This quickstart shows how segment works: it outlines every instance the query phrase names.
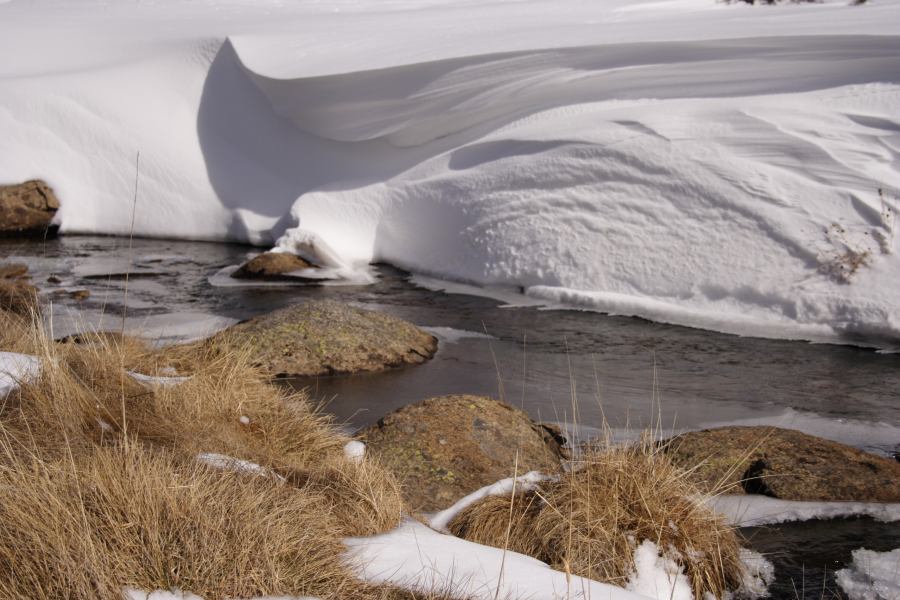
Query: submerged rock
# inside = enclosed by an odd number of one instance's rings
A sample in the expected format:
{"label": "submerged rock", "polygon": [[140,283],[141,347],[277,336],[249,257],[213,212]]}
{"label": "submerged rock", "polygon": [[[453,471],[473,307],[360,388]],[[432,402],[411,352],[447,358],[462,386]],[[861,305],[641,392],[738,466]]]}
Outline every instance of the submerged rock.
{"label": "submerged rock", "polygon": [[21,184],[0,186],[0,235],[9,236],[21,235],[25,236],[54,234],[57,228],[50,224],[59,207],[59,203],[53,191],[45,182],[38,180],[31,180]]}
{"label": "submerged rock", "polygon": [[208,343],[225,345],[248,350],[254,361],[273,377],[295,377],[385,370],[389,368],[421,363],[432,357],[437,349],[437,339],[411,324],[395,317],[331,301],[309,301],[267,314],[236,325],[214,336]]}
{"label": "submerged rock", "polygon": [[318,267],[294,254],[287,253],[265,252],[248,261],[231,274],[232,278],[240,279],[289,280],[295,280],[298,278],[285,275],[292,272]]}
{"label": "submerged rock", "polygon": [[666,448],[673,461],[692,472],[695,479],[710,490],[722,485],[725,493],[743,493],[760,494],[787,500],[900,502],[900,463],[835,442],[788,429],[759,426],[755,427],[726,427],[682,434],[666,442]]}
{"label": "submerged rock", "polygon": [[414,510],[431,511],[448,507],[466,494],[504,478],[534,470],[550,474],[561,472],[561,459],[565,457],[557,436],[520,410],[492,398],[464,395],[455,395],[434,398],[393,411],[358,435],[367,445],[369,455],[376,457],[402,481],[407,502]]}

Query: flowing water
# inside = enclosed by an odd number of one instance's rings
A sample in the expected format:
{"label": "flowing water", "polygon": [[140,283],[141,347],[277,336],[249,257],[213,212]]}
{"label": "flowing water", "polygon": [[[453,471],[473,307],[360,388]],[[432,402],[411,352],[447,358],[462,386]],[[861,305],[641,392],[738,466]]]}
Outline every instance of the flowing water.
{"label": "flowing water", "polygon": [[[237,285],[217,272],[243,261],[254,249],[235,245],[192,242],[71,236],[43,242],[0,240],[0,255],[28,263],[36,282],[54,303],[52,326],[56,335],[64,335],[85,324],[116,330],[124,320],[130,328],[144,328],[172,340],[194,336],[237,319],[243,319],[310,298],[329,298],[387,312],[428,328],[442,341],[437,356],[424,365],[377,374],[296,380],[289,384],[307,389],[351,429],[367,425],[396,408],[432,396],[454,393],[499,395],[539,419],[566,424],[573,436],[589,436],[605,423],[625,438],[648,426],[668,432],[727,424],[769,424],[791,427],[887,455],[900,449],[900,356],[853,347],[740,337],[576,310],[547,310],[534,306],[514,306],[524,299],[507,293],[509,303],[483,296],[435,291],[416,285],[408,274],[387,266],[376,267],[377,282],[366,286]],[[752,531],[752,545],[774,556],[779,577],[775,597],[795,598],[790,581],[807,582],[809,590],[833,587],[828,574],[848,562],[850,550],[860,546],[886,550],[900,546],[900,528],[856,519],[835,524],[805,523]],[[89,289],[90,298],[76,301],[67,292]]]}

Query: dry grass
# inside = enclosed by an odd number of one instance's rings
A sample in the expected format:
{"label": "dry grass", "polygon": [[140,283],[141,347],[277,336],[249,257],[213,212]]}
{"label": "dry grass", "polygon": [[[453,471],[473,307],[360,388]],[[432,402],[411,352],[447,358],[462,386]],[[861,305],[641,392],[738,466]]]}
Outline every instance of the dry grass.
{"label": "dry grass", "polygon": [[649,443],[629,448],[613,448],[586,454],[557,482],[545,482],[536,489],[514,495],[489,497],[458,515],[449,525],[451,532],[466,539],[527,554],[567,572],[623,586],[634,570],[633,555],[637,544],[647,539],[672,555],[683,566],[697,599],[709,593],[718,598],[739,587],[743,568],[739,559],[739,541],[733,530],[708,509],[691,499],[701,497],[682,472]]}
{"label": "dry grass", "polygon": [[251,597],[263,594],[327,594],[356,585],[336,559],[342,549],[335,526],[316,494],[298,491],[269,478],[212,470],[194,461],[178,461],[172,454],[127,443],[106,447],[97,447],[66,460],[44,460],[33,454],[29,459],[8,451],[0,471],[0,481],[5,491],[0,501],[0,597],[44,599],[75,598],[121,599],[123,585],[147,590],[181,588],[208,598]]}
{"label": "dry grass", "polygon": [[[374,462],[357,463],[344,457],[343,446],[348,440],[326,417],[314,411],[305,397],[269,384],[244,355],[215,351],[180,356],[179,372],[192,372],[192,378],[175,386],[146,385],[125,374],[125,369],[159,372],[168,366],[165,355],[131,339],[113,335],[86,336],[77,343],[58,343],[45,339],[37,318],[0,311],[0,348],[39,355],[43,365],[41,377],[8,396],[0,407],[0,508],[0,598],[121,598],[122,585],[148,589],[179,588],[209,598],[250,597],[268,594],[315,595],[325,598],[382,598],[383,591],[358,583],[342,562],[342,537],[376,534],[398,525],[403,507],[395,479]],[[267,467],[271,476],[216,470],[195,460],[198,452],[216,452]]]}
{"label": "dry grass", "polygon": [[37,295],[37,289],[29,283],[27,274],[28,270],[27,266],[15,263],[0,264],[0,310],[7,311],[21,315],[27,315],[37,310],[38,306]]}

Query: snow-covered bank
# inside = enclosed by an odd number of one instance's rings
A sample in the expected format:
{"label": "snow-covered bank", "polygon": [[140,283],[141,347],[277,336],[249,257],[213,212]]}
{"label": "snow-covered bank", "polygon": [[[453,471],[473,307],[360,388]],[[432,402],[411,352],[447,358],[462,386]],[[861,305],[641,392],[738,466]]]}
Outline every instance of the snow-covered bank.
{"label": "snow-covered bank", "polygon": [[[346,540],[349,549],[349,556],[358,566],[362,578],[377,583],[387,582],[400,586],[423,591],[449,589],[466,598],[490,600],[496,598],[531,598],[545,600],[582,599],[601,598],[609,600],[648,600],[646,596],[607,584],[553,570],[543,562],[521,554],[478,544],[437,532],[410,518],[394,531],[379,536]],[[660,598],[668,598],[667,594],[661,594]]]}
{"label": "snow-covered bank", "polygon": [[766,525],[798,521],[819,520],[865,516],[884,522],[900,521],[900,504],[892,503],[864,502],[791,501],[756,495],[719,495],[706,500],[706,504],[736,526],[745,527]]}
{"label": "snow-covered bank", "polygon": [[[168,0],[149,5],[13,0],[0,6],[0,54],[17,57],[0,65],[0,183],[42,176],[59,192],[63,232],[127,233],[134,210],[135,231],[143,235],[242,240],[325,256],[345,270],[379,260],[449,280],[517,288],[541,301],[743,334],[896,346],[900,337],[900,261],[895,253],[894,220],[900,186],[900,0],[884,0],[857,8],[838,1],[806,6],[748,7],[701,0],[566,2],[539,0],[477,2],[345,0],[331,3],[222,0],[201,5]],[[132,202],[136,151],[141,150],[140,194],[136,207]]]}

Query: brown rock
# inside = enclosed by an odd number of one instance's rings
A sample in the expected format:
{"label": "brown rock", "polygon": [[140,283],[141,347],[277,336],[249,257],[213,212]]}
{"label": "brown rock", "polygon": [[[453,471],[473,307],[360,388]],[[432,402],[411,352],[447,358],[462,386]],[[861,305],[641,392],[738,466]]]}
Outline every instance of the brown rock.
{"label": "brown rock", "polygon": [[404,483],[404,496],[414,510],[431,511],[446,508],[468,493],[514,474],[518,450],[518,471],[520,475],[532,470],[553,473],[561,472],[560,460],[564,457],[558,444],[545,440],[546,430],[522,411],[487,397],[457,395],[434,398],[396,410],[361,432],[358,436],[368,444],[368,455],[376,457]]}
{"label": "brown rock", "polygon": [[265,252],[248,261],[231,274],[231,278],[242,279],[291,280],[299,278],[285,275],[289,273],[305,269],[316,268],[313,264],[293,254],[285,253]]}
{"label": "brown rock", "polygon": [[374,371],[424,362],[433,356],[437,349],[437,341],[433,336],[402,320],[392,316],[330,301],[308,301],[239,324],[213,337],[206,343],[247,348],[256,362],[273,377],[290,377]]}
{"label": "brown rock", "polygon": [[790,500],[900,502],[900,463],[835,442],[808,435],[798,431],[771,427],[725,427],[683,434],[666,442],[667,450],[675,463],[691,471],[699,484],[712,490],[722,482],[725,493],[754,493]]}
{"label": "brown rock", "polygon": [[0,235],[42,235],[55,232],[55,228],[51,226],[51,222],[56,212],[59,208],[59,203],[52,189],[45,182],[38,180],[33,180],[20,184],[14,185],[0,186]]}

